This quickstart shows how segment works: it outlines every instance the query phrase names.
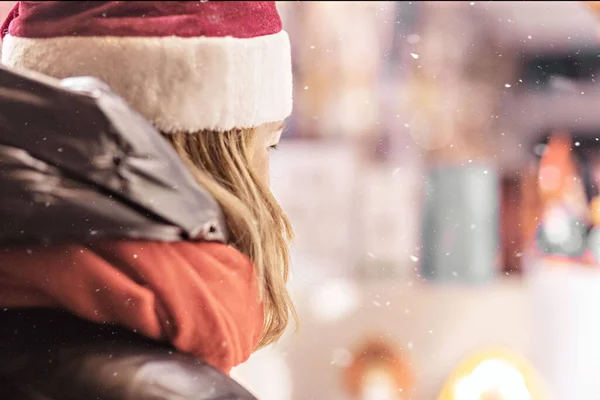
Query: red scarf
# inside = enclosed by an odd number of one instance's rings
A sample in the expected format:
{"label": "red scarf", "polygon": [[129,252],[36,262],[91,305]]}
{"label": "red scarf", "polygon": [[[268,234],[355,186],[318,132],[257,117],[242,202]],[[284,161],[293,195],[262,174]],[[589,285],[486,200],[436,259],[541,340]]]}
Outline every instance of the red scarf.
{"label": "red scarf", "polygon": [[257,346],[264,324],[263,305],[259,302],[258,287],[254,266],[242,253],[224,244],[182,242],[172,243],[121,241],[97,243],[89,246],[75,245],[64,245],[45,248],[19,248],[0,250],[0,307],[50,307],[66,309],[87,320],[121,325],[154,339],[170,341],[180,351],[193,354],[226,373],[233,367],[246,360]]}

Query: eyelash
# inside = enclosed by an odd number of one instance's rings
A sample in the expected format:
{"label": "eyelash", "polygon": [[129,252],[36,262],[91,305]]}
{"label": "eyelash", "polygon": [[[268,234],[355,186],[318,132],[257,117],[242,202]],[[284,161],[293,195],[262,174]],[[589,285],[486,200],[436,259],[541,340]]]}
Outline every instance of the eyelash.
{"label": "eyelash", "polygon": [[278,149],[278,145],[273,145],[269,147],[269,150],[276,150]]}

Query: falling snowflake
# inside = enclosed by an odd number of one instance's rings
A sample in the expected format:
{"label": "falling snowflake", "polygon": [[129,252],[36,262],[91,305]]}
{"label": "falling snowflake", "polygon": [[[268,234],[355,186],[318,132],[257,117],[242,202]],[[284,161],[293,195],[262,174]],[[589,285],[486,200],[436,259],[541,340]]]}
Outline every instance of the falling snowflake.
{"label": "falling snowflake", "polygon": [[419,55],[415,53],[410,53],[411,55],[414,59],[418,59],[419,57]]}
{"label": "falling snowflake", "polygon": [[420,259],[419,258],[413,255],[411,255],[410,258],[413,262],[416,262]]}
{"label": "falling snowflake", "polygon": [[503,86],[505,86],[505,88],[510,88],[511,86],[512,85],[507,83]]}

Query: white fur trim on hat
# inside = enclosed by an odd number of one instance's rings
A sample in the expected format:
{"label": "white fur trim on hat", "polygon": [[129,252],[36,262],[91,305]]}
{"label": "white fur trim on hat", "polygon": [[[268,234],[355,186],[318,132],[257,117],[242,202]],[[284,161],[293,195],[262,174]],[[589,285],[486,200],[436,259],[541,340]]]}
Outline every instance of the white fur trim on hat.
{"label": "white fur trim on hat", "polygon": [[245,39],[229,37],[196,37],[192,38],[170,37],[84,37],[24,38],[7,35],[2,44],[2,63],[10,67],[31,69],[60,79],[76,76],[94,76],[102,80],[165,133],[184,132],[190,133],[205,130],[225,131],[237,128],[249,128],[285,119],[292,112],[292,71],[289,39],[285,30],[275,34]]}

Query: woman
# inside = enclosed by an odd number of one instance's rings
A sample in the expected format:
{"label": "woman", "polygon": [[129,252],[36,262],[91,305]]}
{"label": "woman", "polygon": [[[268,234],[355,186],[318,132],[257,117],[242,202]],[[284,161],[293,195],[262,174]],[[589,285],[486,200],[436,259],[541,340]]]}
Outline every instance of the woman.
{"label": "woman", "polygon": [[[10,226],[31,226],[29,230],[10,231],[24,243],[51,240],[53,245],[10,247],[0,254],[0,307],[5,307],[4,327],[38,326],[53,327],[67,324],[91,336],[77,339],[84,347],[108,328],[111,336],[139,342],[143,336],[152,340],[148,346],[164,343],[180,352],[201,359],[224,373],[248,358],[251,352],[278,339],[286,328],[293,309],[287,290],[289,223],[268,189],[268,154],[279,142],[284,119],[290,114],[292,86],[289,40],[282,27],[274,2],[18,2],[3,26],[2,63],[17,70],[30,69],[59,79],[88,75],[102,80],[159,130],[203,189],[210,194],[191,202],[184,187],[188,172],[178,168],[158,142],[130,132],[141,130],[122,112],[115,114],[105,98],[109,90],[89,81],[66,80],[63,85],[92,95],[113,126],[102,130],[99,121],[81,117],[83,105],[71,105],[59,92],[50,93],[61,101],[39,101],[69,115],[57,117],[45,116],[62,128],[40,135],[47,121],[37,130],[26,129],[37,138],[28,142],[24,127],[42,115],[32,113],[16,124],[23,132],[7,137],[17,149],[25,149],[56,168],[69,170],[60,178],[97,185],[93,198],[79,199],[80,191],[53,190],[49,208],[61,202],[76,210],[65,217],[75,228],[62,230],[59,220],[41,227],[33,223],[31,215],[42,215],[52,222],[55,214],[38,209],[39,197],[33,195],[25,223],[12,213],[4,213],[17,221]],[[184,234],[176,237],[125,216],[119,230],[117,214],[97,209],[102,196],[104,206],[141,207],[149,214],[168,220]],[[223,212],[228,243],[213,243],[222,239],[218,215]],[[103,398],[120,399],[113,388],[102,391]],[[141,371],[127,372],[126,382],[138,379]],[[212,198],[221,206],[217,212],[210,206]],[[35,328],[28,340],[39,341]],[[22,193],[31,196],[33,184]],[[201,215],[206,223],[193,225]],[[60,336],[59,343],[73,342]],[[35,388],[44,392],[45,384]]]}

